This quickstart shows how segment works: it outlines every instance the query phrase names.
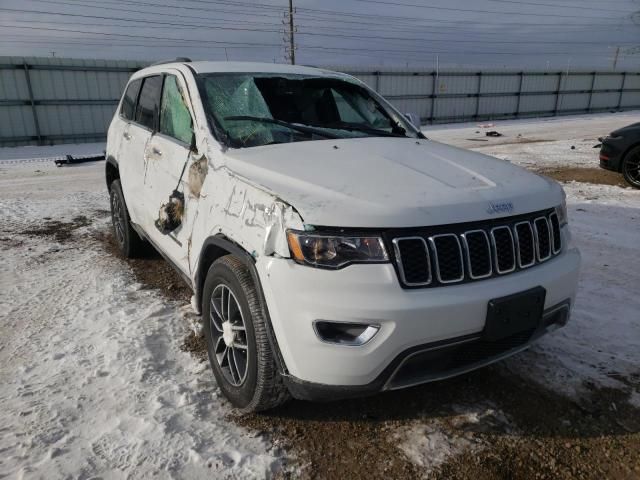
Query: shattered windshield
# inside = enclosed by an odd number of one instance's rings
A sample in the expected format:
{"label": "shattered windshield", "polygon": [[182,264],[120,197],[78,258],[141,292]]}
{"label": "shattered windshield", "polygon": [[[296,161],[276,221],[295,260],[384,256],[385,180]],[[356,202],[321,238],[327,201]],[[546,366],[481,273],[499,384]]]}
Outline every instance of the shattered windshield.
{"label": "shattered windshield", "polygon": [[241,148],[280,143],[326,139],[380,136],[405,137],[417,137],[416,133],[402,116],[385,107],[362,86],[339,78],[280,74],[199,74],[199,84],[204,106],[214,132],[234,148]]}

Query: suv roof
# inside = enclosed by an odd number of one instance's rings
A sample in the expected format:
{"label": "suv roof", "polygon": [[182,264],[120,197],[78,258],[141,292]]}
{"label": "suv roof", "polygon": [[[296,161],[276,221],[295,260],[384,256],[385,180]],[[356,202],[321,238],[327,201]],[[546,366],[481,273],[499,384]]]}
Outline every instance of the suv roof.
{"label": "suv roof", "polygon": [[312,67],[283,64],[278,64],[262,62],[247,62],[207,61],[185,62],[176,61],[152,65],[143,69],[161,66],[166,68],[167,67],[182,65],[187,65],[193,69],[196,73],[214,73],[233,72],[270,73],[293,74],[303,74],[319,76],[330,76],[343,75],[336,72]]}

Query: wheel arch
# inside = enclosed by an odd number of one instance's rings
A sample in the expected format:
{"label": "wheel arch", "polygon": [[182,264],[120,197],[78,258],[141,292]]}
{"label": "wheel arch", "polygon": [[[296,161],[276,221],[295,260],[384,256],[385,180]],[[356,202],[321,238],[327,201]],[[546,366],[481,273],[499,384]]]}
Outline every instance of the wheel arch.
{"label": "wheel arch", "polygon": [[119,167],[117,162],[115,158],[111,155],[106,158],[105,171],[105,177],[108,191],[110,191],[111,185],[113,181],[120,178]]}
{"label": "wheel arch", "polygon": [[636,141],[638,142],[633,143],[629,146],[628,146],[620,157],[619,165],[618,170],[621,174],[622,170],[623,164],[628,154],[634,149],[640,147],[640,141]]}
{"label": "wheel arch", "polygon": [[203,292],[205,280],[210,267],[217,259],[223,256],[231,254],[237,258],[246,266],[249,271],[257,291],[260,305],[265,316],[268,338],[275,358],[278,371],[283,375],[288,375],[287,370],[272,325],[265,297],[255,264],[255,258],[240,245],[222,234],[218,234],[213,236],[208,237],[203,243],[194,280],[194,286],[195,304],[201,310]]}

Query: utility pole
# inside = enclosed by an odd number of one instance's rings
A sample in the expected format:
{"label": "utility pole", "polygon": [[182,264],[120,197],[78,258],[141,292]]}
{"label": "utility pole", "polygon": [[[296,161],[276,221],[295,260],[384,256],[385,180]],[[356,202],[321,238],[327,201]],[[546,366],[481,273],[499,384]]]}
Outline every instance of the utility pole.
{"label": "utility pole", "polygon": [[293,4],[293,0],[289,0],[289,38],[290,60],[291,65],[295,65],[295,50],[294,31]]}

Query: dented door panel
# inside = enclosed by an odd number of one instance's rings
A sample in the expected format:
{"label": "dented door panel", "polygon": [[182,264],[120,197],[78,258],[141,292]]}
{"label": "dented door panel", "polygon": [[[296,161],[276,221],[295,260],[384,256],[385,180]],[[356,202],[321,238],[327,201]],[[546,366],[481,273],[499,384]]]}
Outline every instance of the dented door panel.
{"label": "dented door panel", "polygon": [[[144,184],[144,194],[148,203],[148,221],[145,225],[145,229],[153,242],[169,256],[172,261],[188,274],[187,247],[185,241],[188,236],[186,231],[192,227],[184,221],[188,215],[189,220],[193,219],[192,211],[197,209],[197,198],[193,198],[190,193],[186,171],[188,164],[192,162],[192,155],[188,147],[160,134],[154,134],[148,143],[146,151],[147,167]],[[175,189],[183,193],[184,199],[182,210],[182,222],[178,228],[168,233],[161,232],[156,225],[162,207],[169,202],[169,197]],[[181,177],[182,168],[185,168],[185,174]]]}

